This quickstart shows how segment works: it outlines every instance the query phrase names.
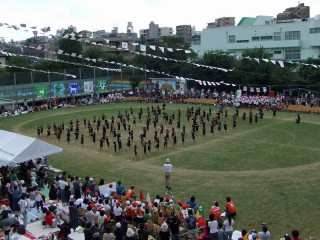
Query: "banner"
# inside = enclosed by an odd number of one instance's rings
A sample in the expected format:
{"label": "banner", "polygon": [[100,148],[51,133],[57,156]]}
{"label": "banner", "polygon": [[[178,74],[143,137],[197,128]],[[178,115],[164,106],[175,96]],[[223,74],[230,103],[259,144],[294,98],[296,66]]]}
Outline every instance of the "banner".
{"label": "banner", "polygon": [[172,80],[168,81],[170,80],[159,80],[158,83],[159,84],[159,88],[160,92],[165,91],[166,93],[170,92],[174,92],[176,89],[176,82]]}
{"label": "banner", "polygon": [[93,91],[93,81],[86,81],[88,82],[84,82],[84,92],[87,93],[92,93]]}
{"label": "banner", "polygon": [[42,97],[43,98],[47,98],[48,94],[48,87],[45,85],[39,85],[41,86],[37,86],[36,89],[36,97],[38,98]]}
{"label": "banner", "polygon": [[79,93],[79,88],[78,83],[69,83],[69,94],[75,94]]}
{"label": "banner", "polygon": [[98,90],[99,92],[103,92],[107,90],[107,81],[105,80],[99,80],[98,83]]}
{"label": "banner", "polygon": [[64,91],[65,89],[64,84],[54,84],[53,93],[55,97],[60,97],[64,95]]}
{"label": "banner", "polygon": [[236,92],[236,97],[241,97],[242,95],[242,90],[238,89]]}

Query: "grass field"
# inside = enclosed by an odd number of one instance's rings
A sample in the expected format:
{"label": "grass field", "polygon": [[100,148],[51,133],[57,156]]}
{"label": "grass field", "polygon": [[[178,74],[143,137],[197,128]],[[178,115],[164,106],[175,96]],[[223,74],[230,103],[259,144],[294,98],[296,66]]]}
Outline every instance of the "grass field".
{"label": "grass field", "polygon": [[[167,111],[170,115],[180,107],[182,114],[182,124],[186,124],[186,145],[182,145],[179,130],[177,147],[173,148],[172,140],[170,138],[168,149],[163,149],[163,138],[160,139],[160,152],[156,151],[153,144],[150,156],[144,156],[140,143],[139,135],[145,125],[146,111],[147,104],[121,103],[117,104],[88,106],[39,112],[0,119],[1,128],[37,138],[36,128],[42,124],[46,128],[47,124],[59,124],[63,121],[67,127],[70,120],[80,119],[81,130],[85,137],[85,143],[84,147],[74,141],[73,135],[69,146],[64,133],[59,143],[53,135],[49,138],[44,135],[41,139],[63,148],[63,153],[50,156],[49,161],[52,166],[65,169],[72,175],[88,176],[94,176],[98,179],[104,178],[106,182],[121,180],[127,189],[133,183],[137,191],[142,190],[146,196],[148,191],[152,196],[164,193],[164,181],[163,164],[166,158],[170,158],[174,166],[172,183],[175,199],[180,199],[186,202],[190,195],[195,195],[197,204],[203,204],[206,218],[214,201],[218,201],[223,209],[226,196],[231,196],[237,206],[238,214],[233,228],[240,230],[254,228],[260,230],[262,222],[266,222],[269,226],[273,239],[279,239],[285,233],[295,229],[299,229],[302,237],[319,236],[318,229],[318,214],[320,210],[319,196],[320,192],[319,180],[320,160],[320,115],[301,114],[302,123],[295,124],[296,113],[279,112],[276,119],[272,119],[272,112],[265,112],[264,120],[250,127],[248,120],[244,121],[240,117],[245,110],[248,116],[249,109],[241,109],[236,129],[232,128],[232,114],[236,111],[229,107],[228,130],[219,134],[216,128],[213,137],[210,133],[209,123],[207,123],[206,135],[202,136],[201,126],[195,143],[192,142],[190,131],[191,125],[187,122],[185,109],[191,105],[167,104]],[[131,126],[134,131],[135,142],[138,146],[139,159],[135,159],[133,149],[129,150],[126,144],[127,134],[121,128],[123,151],[114,155],[112,143],[109,150],[104,144],[104,152],[99,152],[99,141],[94,145],[90,140],[88,133],[83,126],[83,118],[85,117],[92,122],[93,116],[100,117],[104,112],[109,120],[112,115],[116,117],[119,110],[123,113],[132,107],[138,122],[138,112],[140,105],[143,109],[142,123],[137,122],[137,127]],[[146,138],[153,141],[154,129],[152,123]],[[208,112],[209,106],[200,106]],[[217,109],[212,108],[214,116]],[[165,129],[170,127],[165,123]],[[159,122],[163,123],[162,116]]]}

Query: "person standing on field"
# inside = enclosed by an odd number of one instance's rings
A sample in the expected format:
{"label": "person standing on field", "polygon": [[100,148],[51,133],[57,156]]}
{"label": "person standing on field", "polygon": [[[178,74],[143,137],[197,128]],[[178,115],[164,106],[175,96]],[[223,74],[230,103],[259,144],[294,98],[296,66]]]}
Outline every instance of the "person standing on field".
{"label": "person standing on field", "polygon": [[164,165],[165,174],[166,190],[169,190],[167,191],[171,192],[171,173],[173,166],[170,161],[170,159],[166,159],[166,161]]}

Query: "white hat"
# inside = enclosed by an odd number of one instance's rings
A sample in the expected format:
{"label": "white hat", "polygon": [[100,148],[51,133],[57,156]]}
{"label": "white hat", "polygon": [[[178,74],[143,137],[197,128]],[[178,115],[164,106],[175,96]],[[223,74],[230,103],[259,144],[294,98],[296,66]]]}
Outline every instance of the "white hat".
{"label": "white hat", "polygon": [[128,228],[127,231],[126,236],[128,237],[132,237],[134,234],[134,232],[132,228]]}
{"label": "white hat", "polygon": [[132,203],[128,200],[126,202],[127,207],[128,206]]}
{"label": "white hat", "polygon": [[170,159],[166,159],[166,163],[170,163]]}
{"label": "white hat", "polygon": [[170,198],[169,203],[173,203],[173,199],[171,199]]}
{"label": "white hat", "polygon": [[168,224],[167,223],[163,223],[161,226],[162,231],[163,230],[167,230],[168,228]]}
{"label": "white hat", "polygon": [[24,184],[26,182],[24,180],[20,180],[20,184]]}
{"label": "white hat", "polygon": [[89,181],[93,181],[93,178],[89,178]]}
{"label": "white hat", "polygon": [[121,223],[119,221],[116,225],[117,228],[121,228]]}

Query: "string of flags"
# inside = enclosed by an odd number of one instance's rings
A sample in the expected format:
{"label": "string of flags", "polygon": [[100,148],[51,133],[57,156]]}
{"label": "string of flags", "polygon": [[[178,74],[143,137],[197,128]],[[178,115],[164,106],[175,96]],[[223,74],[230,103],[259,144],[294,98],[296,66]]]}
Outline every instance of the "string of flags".
{"label": "string of flags", "polygon": [[[191,78],[183,77],[162,72],[154,70],[149,70],[145,68],[143,68],[137,67],[133,65],[129,65],[117,62],[111,61],[105,61],[101,59],[96,60],[92,61],[92,59],[86,59],[87,61],[91,61],[97,63],[98,62],[112,64],[117,65],[121,67],[124,67],[131,68],[142,71],[149,72],[168,77],[178,79],[183,82],[188,81],[194,81],[200,84],[200,85],[209,86],[218,86],[222,85],[235,87],[236,85],[234,84],[226,83],[223,81],[217,82],[200,80]],[[62,63],[72,64],[80,66],[94,68],[98,68],[104,70],[111,69],[109,68],[104,68],[96,66],[71,62],[60,60],[55,60],[44,58],[27,55],[22,54],[18,54],[18,55],[23,56],[53,61],[64,62]],[[48,72],[43,70],[39,70],[24,68],[20,68],[26,70],[43,72],[47,73]],[[74,75],[67,74],[61,73],[56,73],[58,74],[69,76],[76,78],[76,76]],[[10,55],[11,56],[16,56],[16,54],[7,53],[7,52],[0,51],[1,53]],[[119,69],[113,69],[111,70],[121,72],[122,70],[121,68]],[[81,57],[77,56],[73,56],[75,58],[82,58],[82,55]],[[57,72],[49,72],[51,73],[55,73]],[[72,54],[67,55],[72,56]],[[7,66],[9,65],[5,65],[3,66]],[[11,66],[14,67],[16,66]]]}
{"label": "string of flags", "polygon": [[53,72],[44,70],[40,70],[24,67],[20,67],[13,65],[2,64],[0,65],[4,67],[15,68],[25,70],[26,70],[34,72],[46,73],[46,74],[50,73],[51,74],[62,75],[68,77],[76,78],[76,76],[71,74],[67,74],[58,72]]}

